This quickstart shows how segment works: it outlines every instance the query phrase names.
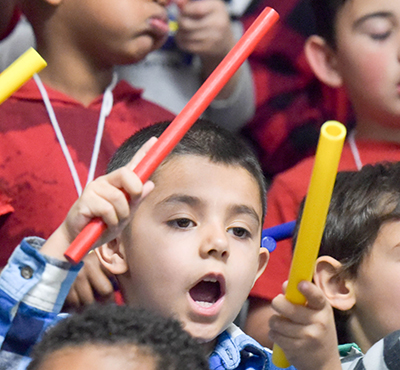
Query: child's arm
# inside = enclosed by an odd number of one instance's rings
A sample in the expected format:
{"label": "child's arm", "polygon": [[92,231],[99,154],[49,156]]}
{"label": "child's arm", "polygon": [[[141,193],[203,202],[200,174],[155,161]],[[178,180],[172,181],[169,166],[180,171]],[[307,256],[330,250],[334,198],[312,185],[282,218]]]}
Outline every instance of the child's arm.
{"label": "child's arm", "polygon": [[272,306],[278,314],[273,316],[270,320],[270,329],[269,336],[272,341],[277,343],[284,351],[289,362],[299,370],[342,370],[340,361],[336,331],[332,309],[321,290],[313,284],[303,280],[299,285],[299,291],[307,298],[307,306],[291,304],[282,294],[276,297],[272,302]]}

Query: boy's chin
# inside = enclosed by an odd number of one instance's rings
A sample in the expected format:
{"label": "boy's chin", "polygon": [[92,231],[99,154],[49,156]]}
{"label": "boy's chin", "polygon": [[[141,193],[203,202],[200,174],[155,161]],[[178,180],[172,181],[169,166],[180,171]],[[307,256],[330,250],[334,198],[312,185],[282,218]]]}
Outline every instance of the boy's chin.
{"label": "boy's chin", "polygon": [[229,324],[223,326],[216,323],[204,324],[195,323],[191,322],[185,324],[184,329],[192,335],[199,343],[208,347],[208,345],[214,346],[216,339],[229,325]]}

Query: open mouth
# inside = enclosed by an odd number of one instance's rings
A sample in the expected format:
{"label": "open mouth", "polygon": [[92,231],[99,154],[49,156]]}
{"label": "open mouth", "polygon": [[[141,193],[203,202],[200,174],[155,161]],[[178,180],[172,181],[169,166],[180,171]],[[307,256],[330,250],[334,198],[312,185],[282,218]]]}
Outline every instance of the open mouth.
{"label": "open mouth", "polygon": [[206,308],[210,307],[218,301],[222,297],[224,293],[223,291],[223,287],[220,281],[216,278],[207,277],[203,279],[190,289],[189,293],[192,299],[200,306]]}

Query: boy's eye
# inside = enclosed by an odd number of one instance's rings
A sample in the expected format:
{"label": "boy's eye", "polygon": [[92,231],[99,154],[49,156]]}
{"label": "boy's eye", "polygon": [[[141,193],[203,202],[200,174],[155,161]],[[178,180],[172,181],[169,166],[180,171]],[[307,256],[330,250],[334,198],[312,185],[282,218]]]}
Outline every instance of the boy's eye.
{"label": "boy's eye", "polygon": [[364,22],[362,26],[362,31],[366,34],[372,39],[377,41],[381,41],[387,39],[391,34],[393,30],[393,25],[389,18],[383,17],[378,16],[374,17]]}
{"label": "boy's eye", "polygon": [[387,39],[392,33],[395,27],[393,22],[392,17],[386,14],[377,13],[366,17],[366,19],[360,23],[358,27],[359,27],[360,31],[373,40],[378,41],[382,41]]}
{"label": "boy's eye", "polygon": [[251,233],[247,230],[245,228],[239,227],[234,227],[228,230],[235,236],[243,239],[251,237]]}
{"label": "boy's eye", "polygon": [[389,31],[388,31],[384,33],[371,33],[370,36],[373,40],[382,41],[388,38],[389,37],[391,32]]}
{"label": "boy's eye", "polygon": [[168,220],[168,225],[173,227],[178,228],[184,229],[187,228],[192,227],[195,225],[193,221],[189,219],[185,218],[181,218],[169,221]]}

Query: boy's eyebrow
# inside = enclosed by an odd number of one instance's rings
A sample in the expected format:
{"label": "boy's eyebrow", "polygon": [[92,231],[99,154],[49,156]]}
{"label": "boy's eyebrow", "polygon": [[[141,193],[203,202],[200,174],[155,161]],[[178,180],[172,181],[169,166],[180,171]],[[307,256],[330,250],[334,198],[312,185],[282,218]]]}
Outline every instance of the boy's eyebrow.
{"label": "boy's eyebrow", "polygon": [[230,210],[231,214],[236,215],[245,214],[251,216],[257,224],[257,228],[260,224],[260,217],[254,209],[253,207],[250,207],[246,205],[233,205]]}
{"label": "boy's eyebrow", "polygon": [[188,195],[182,194],[174,194],[170,196],[157,203],[156,206],[162,205],[170,203],[184,203],[189,205],[192,206],[198,205],[200,203],[200,199],[196,197]]}
{"label": "boy's eyebrow", "polygon": [[393,16],[393,13],[388,11],[382,11],[378,12],[367,14],[356,20],[353,25],[353,29],[355,29],[359,27],[366,21],[373,18],[387,18]]}

